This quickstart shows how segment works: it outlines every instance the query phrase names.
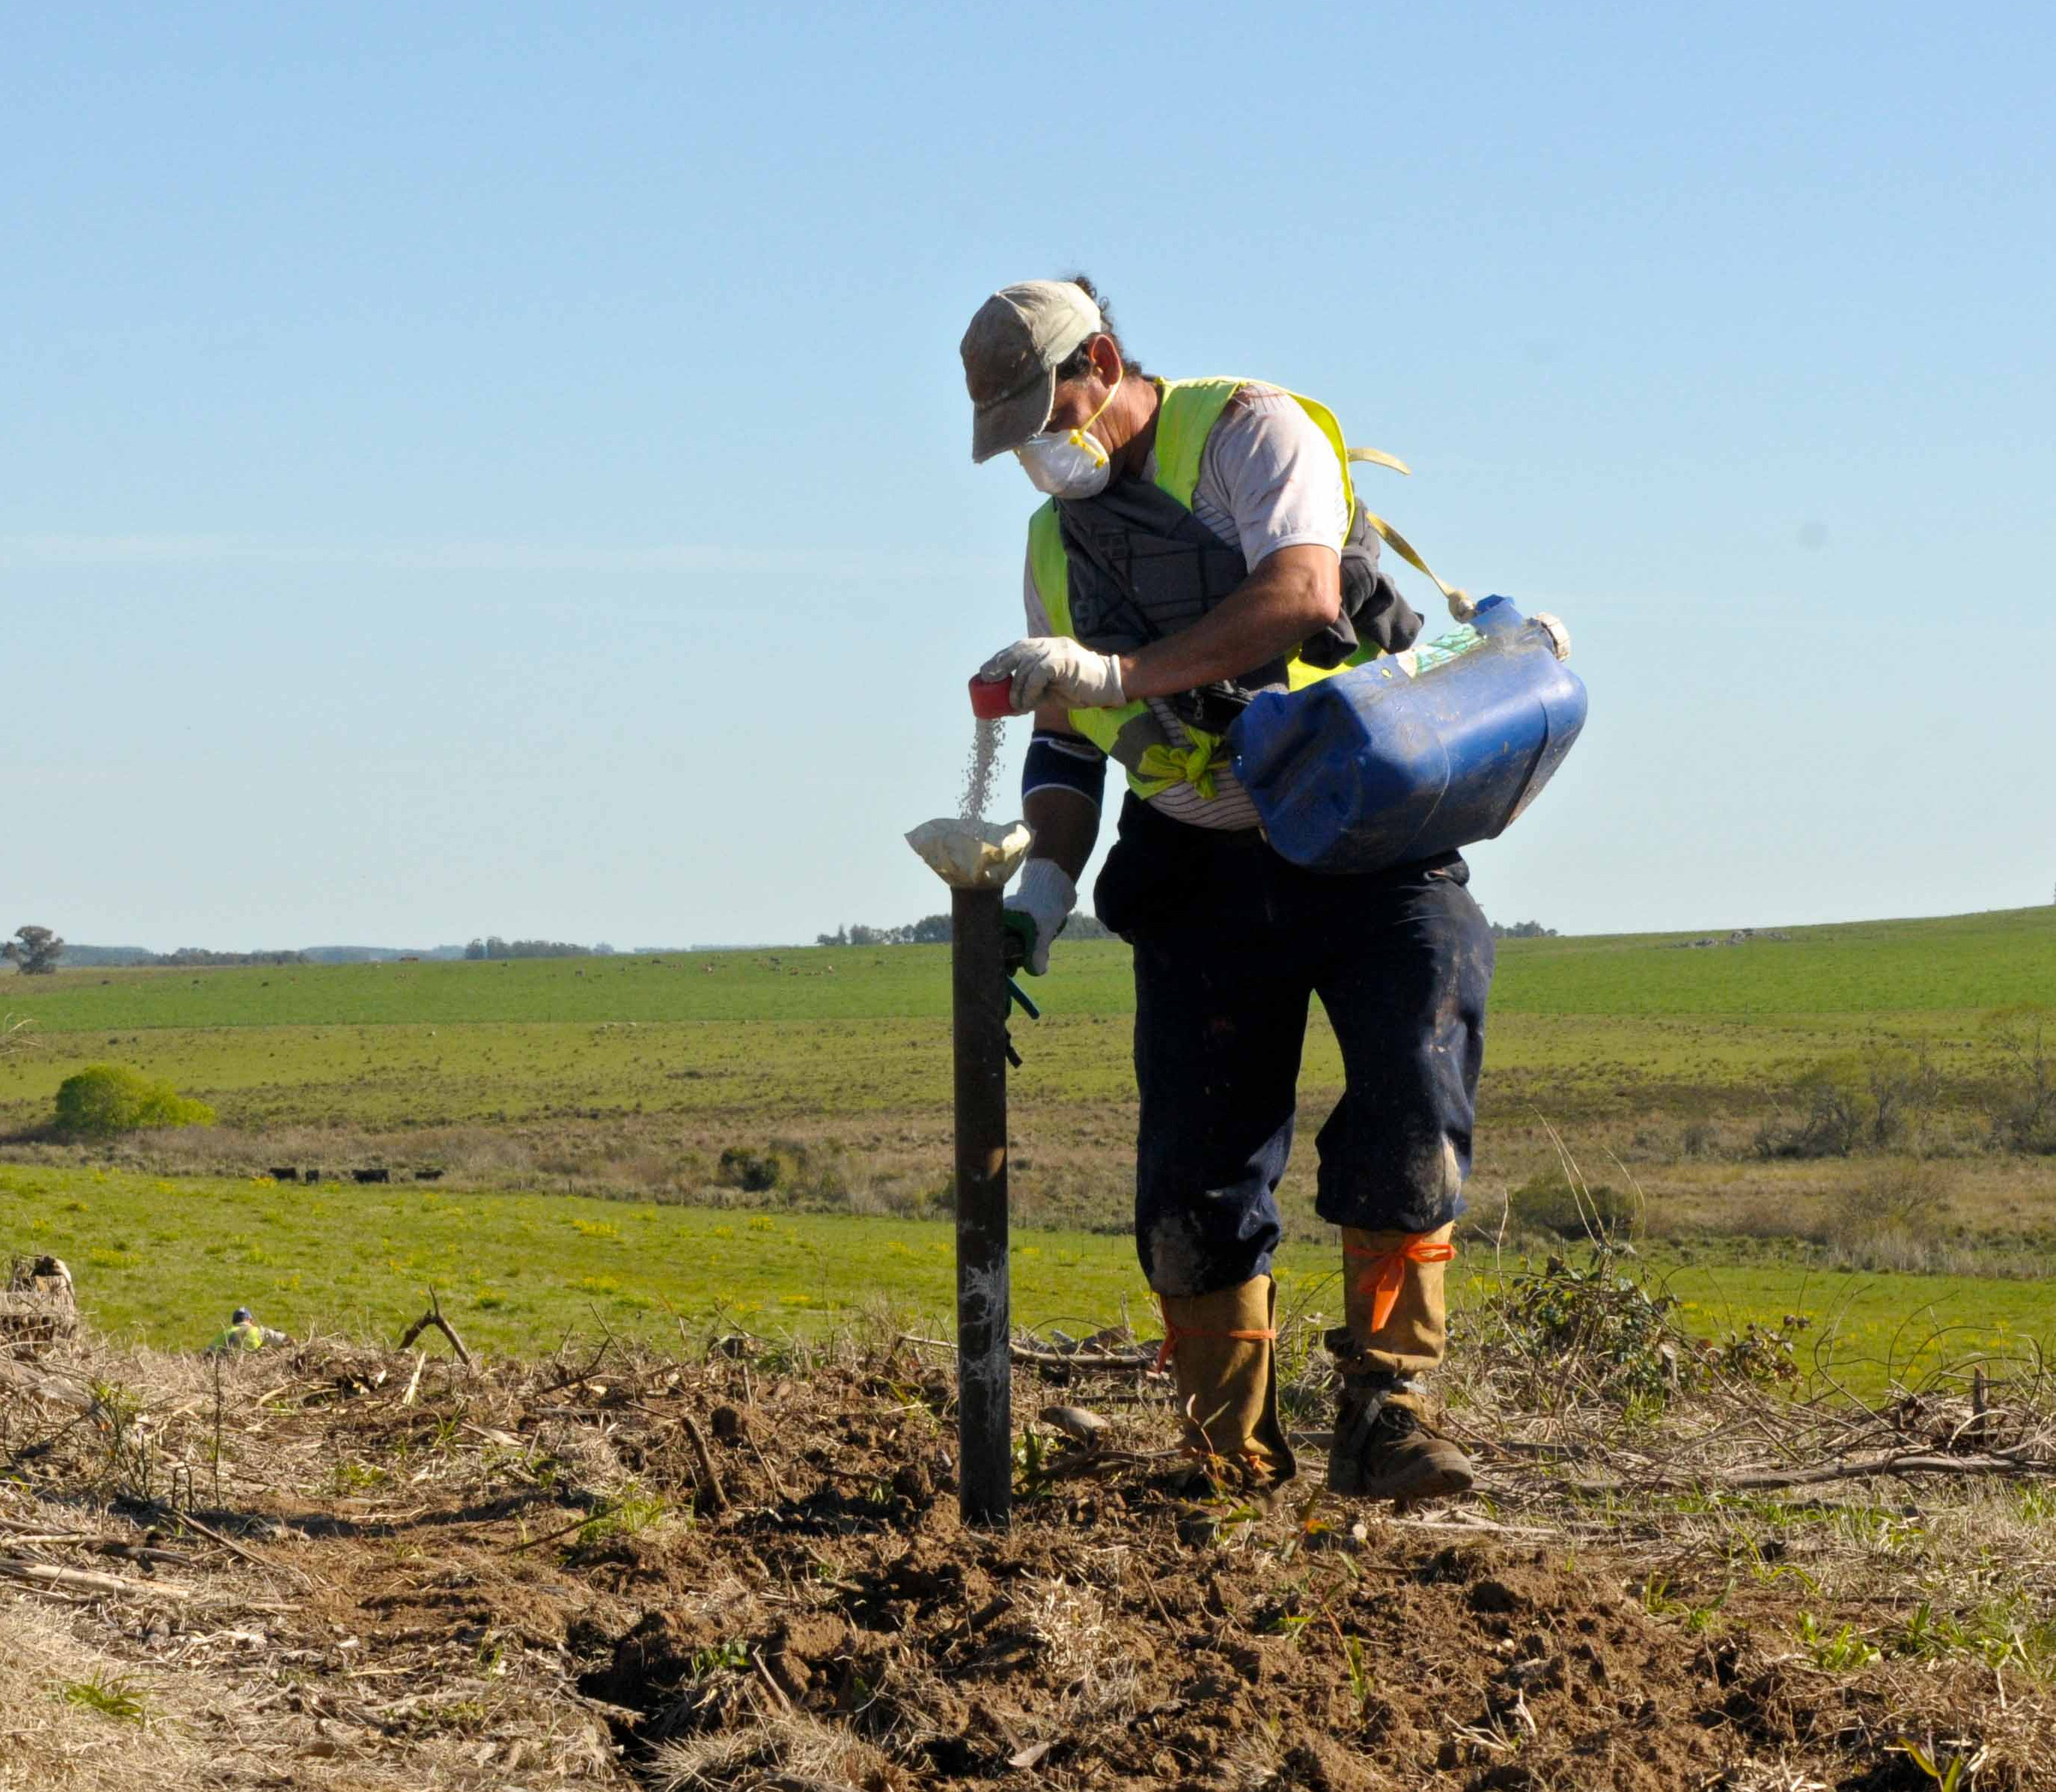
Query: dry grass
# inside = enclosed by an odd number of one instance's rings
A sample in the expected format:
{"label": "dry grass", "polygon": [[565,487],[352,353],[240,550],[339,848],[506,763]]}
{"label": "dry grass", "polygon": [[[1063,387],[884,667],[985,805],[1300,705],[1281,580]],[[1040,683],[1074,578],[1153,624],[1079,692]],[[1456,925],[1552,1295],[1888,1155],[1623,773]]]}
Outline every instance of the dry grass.
{"label": "dry grass", "polygon": [[[6,1738],[0,1753],[0,1786],[26,1792],[128,1792],[131,1788],[188,1788],[205,1783],[209,1775],[208,1747],[190,1727],[191,1693],[213,1689],[188,1684],[176,1675],[139,1674],[133,1661],[96,1646],[90,1636],[97,1624],[77,1622],[70,1612],[25,1600],[0,1598],[0,1730]],[[141,1704],[141,1716],[132,1720],[105,1715],[92,1705],[66,1699],[67,1687],[122,1687]]]}
{"label": "dry grass", "polygon": [[[311,1418],[339,1385],[376,1385],[449,1398],[449,1367],[360,1351],[335,1341],[225,1363],[147,1351],[113,1351],[88,1336],[47,1351],[32,1364],[0,1359],[0,1450],[15,1472],[0,1496],[0,1557],[93,1579],[33,1586],[0,1578],[0,1716],[21,1746],[0,1759],[0,1786],[475,1788],[615,1781],[605,1727],[564,1694],[563,1663],[489,1637],[460,1651],[416,1649],[411,1666],[367,1661],[360,1638],[327,1619],[341,1576],[311,1561],[322,1537],[356,1537],[366,1498],[475,1472],[490,1443],[438,1458],[414,1456],[404,1435],[354,1444]],[[591,1430],[557,1424],[523,1449],[591,1505],[630,1478]],[[366,1561],[392,1559],[382,1525],[362,1533]],[[105,1689],[128,1691],[141,1707],[134,1718],[109,1715]]]}
{"label": "dry grass", "polygon": [[656,1792],[718,1792],[718,1789],[752,1786],[859,1786],[906,1782],[906,1776],[896,1773],[888,1757],[841,1729],[802,1714],[786,1711],[759,1716],[744,1727],[662,1745],[650,1765],[647,1775]]}
{"label": "dry grass", "polygon": [[[134,1135],[90,1150],[22,1136],[0,1145],[7,1158],[26,1162],[103,1165],[156,1173],[260,1175],[275,1165],[318,1169],[342,1181],[357,1169],[384,1168],[401,1184],[427,1169],[444,1190],[540,1191],[726,1208],[769,1208],[921,1218],[947,1216],[953,1149],[947,1107],[938,1102],[856,1117],[813,1114],[796,1103],[777,1112],[579,1112],[424,1126],[285,1124],[247,1130],[233,1125]],[[1530,1108],[1484,1129],[1468,1190],[1473,1229],[1495,1234],[1510,1203],[1512,1235],[1546,1236],[1546,1227],[1524,1227],[1520,1190],[1560,1175],[1564,1150],[1634,1205],[1636,1235],[1656,1240],[1728,1237],[1797,1240],[1845,1263],[2016,1275],[2042,1272],[2056,1248],[2056,1158],[1991,1151],[1982,1121],[1952,1140],[1929,1136],[1921,1153],[1765,1161],[1750,1151],[1752,1121],[1738,1118],[1682,1120],[1660,1111],[1555,1127]],[[1017,1091],[1012,1117],[1014,1218],[1021,1225],[1124,1232],[1133,1222],[1133,1101],[1040,1100]],[[1935,1237],[1912,1242],[1903,1227],[1864,1240],[1838,1216],[1851,1192],[1918,1164],[1943,1183]],[[1278,1193],[1287,1241],[1328,1242],[1333,1232],[1314,1215],[1315,1154],[1303,1147]],[[738,1150],[783,1158],[789,1167],[776,1188],[745,1190],[723,1175],[722,1155]],[[1301,1131],[1309,1139],[1325,1117],[1333,1092],[1306,1090]]]}

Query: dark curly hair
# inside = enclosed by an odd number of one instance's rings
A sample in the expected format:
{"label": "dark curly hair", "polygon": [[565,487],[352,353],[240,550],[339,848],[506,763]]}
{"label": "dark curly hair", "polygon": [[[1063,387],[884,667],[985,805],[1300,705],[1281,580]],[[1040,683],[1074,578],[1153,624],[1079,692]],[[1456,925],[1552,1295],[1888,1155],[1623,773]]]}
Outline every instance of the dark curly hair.
{"label": "dark curly hair", "polygon": [[[1118,332],[1109,301],[1104,299],[1089,278],[1081,272],[1066,277],[1092,300],[1101,313],[1104,333],[1112,338],[1125,374],[1139,378],[1149,378],[1139,361],[1133,358]],[[1093,372],[1087,343],[1080,346],[1056,370],[1059,382],[1086,378]]]}

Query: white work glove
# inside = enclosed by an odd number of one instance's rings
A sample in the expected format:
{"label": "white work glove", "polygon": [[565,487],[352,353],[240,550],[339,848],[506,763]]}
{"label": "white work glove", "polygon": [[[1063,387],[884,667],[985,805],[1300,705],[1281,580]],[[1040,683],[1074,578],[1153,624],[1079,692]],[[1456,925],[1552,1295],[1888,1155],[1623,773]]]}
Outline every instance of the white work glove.
{"label": "white work glove", "polygon": [[1067,637],[1053,636],[1023,639],[991,657],[979,671],[981,680],[1010,679],[1012,706],[1016,714],[1029,712],[1046,698],[1059,699],[1072,708],[1118,707],[1125,702],[1117,657],[1098,653]]}
{"label": "white work glove", "polygon": [[1077,888],[1073,880],[1053,859],[1028,859],[1015,890],[1004,900],[1002,917],[1008,969],[1024,968],[1032,975],[1042,975],[1048,971],[1050,947],[1077,904]]}

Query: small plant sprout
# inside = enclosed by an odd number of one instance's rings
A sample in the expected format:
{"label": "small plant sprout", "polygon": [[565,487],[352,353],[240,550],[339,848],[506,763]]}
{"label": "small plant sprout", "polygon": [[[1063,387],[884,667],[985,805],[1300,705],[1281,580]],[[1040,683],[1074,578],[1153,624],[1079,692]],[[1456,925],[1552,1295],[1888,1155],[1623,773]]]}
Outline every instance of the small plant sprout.
{"label": "small plant sprout", "polygon": [[575,1545],[587,1547],[612,1538],[638,1537],[654,1528],[670,1511],[667,1501],[643,1489],[639,1481],[631,1481],[619,1493],[601,1498],[590,1517],[577,1529]]}
{"label": "small plant sprout", "polygon": [[146,1719],[145,1699],[129,1679],[108,1676],[103,1670],[97,1670],[85,1680],[65,1683],[59,1688],[60,1696],[67,1705],[94,1712],[113,1721],[141,1723]]}
{"label": "small plant sprout", "polygon": [[1969,1754],[1956,1754],[1939,1760],[1940,1746],[1937,1744],[1933,1753],[1908,1740],[1901,1740],[1896,1747],[1906,1754],[1916,1768],[1942,1792],[1967,1792],[1971,1780],[1985,1759],[1986,1750],[1979,1747]]}
{"label": "small plant sprout", "polygon": [[725,1671],[743,1671],[751,1667],[751,1659],[749,1643],[741,1640],[731,1640],[696,1651],[690,1659],[690,1675],[694,1679],[704,1679]]}
{"label": "small plant sprout", "polygon": [[1848,1624],[1830,1633],[1810,1612],[1801,1612],[1796,1637],[1818,1667],[1828,1671],[1848,1672],[1872,1666],[1881,1659],[1881,1652]]}

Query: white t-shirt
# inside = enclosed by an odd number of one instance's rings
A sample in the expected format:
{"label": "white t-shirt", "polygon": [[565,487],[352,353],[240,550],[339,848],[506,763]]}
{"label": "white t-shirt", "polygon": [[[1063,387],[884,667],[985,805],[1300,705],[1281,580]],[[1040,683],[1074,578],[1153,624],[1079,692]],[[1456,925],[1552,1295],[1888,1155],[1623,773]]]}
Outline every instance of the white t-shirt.
{"label": "white t-shirt", "polygon": [[[1312,543],[1338,550],[1350,522],[1340,467],[1332,445],[1293,397],[1275,387],[1251,382],[1236,391],[1208,437],[1191,507],[1196,518],[1225,543],[1240,546],[1248,572],[1281,548]],[[1223,829],[1250,828],[1259,822],[1253,805],[1230,770],[1223,766],[1214,773],[1216,796],[1206,800],[1188,783],[1179,782],[1150,800],[1160,811],[1184,822]],[[1031,565],[1024,579],[1027,633],[1046,636],[1054,631],[1034,584]],[[1190,744],[1186,730],[1162,699],[1149,699],[1149,706],[1174,746]],[[1142,477],[1153,478],[1156,470],[1153,453],[1142,469]]]}

